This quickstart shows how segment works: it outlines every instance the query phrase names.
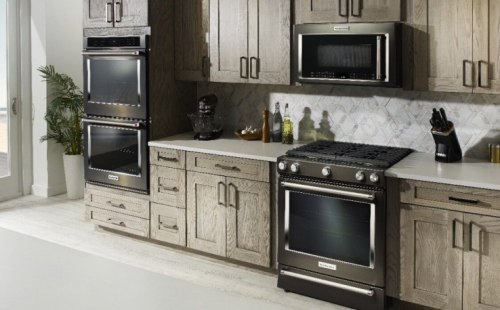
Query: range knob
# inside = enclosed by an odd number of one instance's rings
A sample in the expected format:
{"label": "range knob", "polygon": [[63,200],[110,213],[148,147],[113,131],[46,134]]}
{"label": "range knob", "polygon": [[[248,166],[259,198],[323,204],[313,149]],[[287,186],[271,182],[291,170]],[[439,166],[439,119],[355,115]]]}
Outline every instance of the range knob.
{"label": "range knob", "polygon": [[292,164],[290,168],[293,173],[298,173],[299,171],[299,164],[297,163],[293,163],[295,164]]}
{"label": "range knob", "polygon": [[378,183],[380,179],[379,175],[376,173],[372,173],[370,176],[370,181],[374,183]]}
{"label": "range knob", "polygon": [[330,167],[326,167],[322,169],[322,175],[326,177],[332,176],[331,175],[331,169]]}
{"label": "range knob", "polygon": [[362,171],[360,171],[356,173],[356,179],[359,181],[364,181],[365,179],[365,173]]}
{"label": "range knob", "polygon": [[287,168],[287,163],[283,161],[278,164],[278,169],[282,171],[285,171]]}

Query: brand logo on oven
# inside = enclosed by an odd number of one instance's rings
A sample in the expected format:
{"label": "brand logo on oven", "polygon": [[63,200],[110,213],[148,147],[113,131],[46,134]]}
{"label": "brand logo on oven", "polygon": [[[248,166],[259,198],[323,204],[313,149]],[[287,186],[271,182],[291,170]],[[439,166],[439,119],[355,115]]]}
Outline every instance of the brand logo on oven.
{"label": "brand logo on oven", "polygon": [[321,268],[323,268],[336,271],[337,270],[337,266],[333,264],[323,263],[325,262],[319,262],[318,265]]}
{"label": "brand logo on oven", "polygon": [[115,181],[119,181],[119,177],[114,175],[108,175],[108,179],[111,180]]}
{"label": "brand logo on oven", "polygon": [[335,26],[334,29],[334,31],[350,31],[350,27],[348,26]]}

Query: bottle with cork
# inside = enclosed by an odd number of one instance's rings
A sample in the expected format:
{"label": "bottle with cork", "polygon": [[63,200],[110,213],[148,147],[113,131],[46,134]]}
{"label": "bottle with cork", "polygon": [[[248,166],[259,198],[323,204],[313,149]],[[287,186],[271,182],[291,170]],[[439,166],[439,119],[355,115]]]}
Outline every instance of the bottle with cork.
{"label": "bottle with cork", "polygon": [[270,143],[271,137],[270,133],[269,118],[269,109],[268,111],[267,109],[262,111],[263,117],[262,136],[262,142],[265,143]]}
{"label": "bottle with cork", "polygon": [[286,102],[283,125],[282,144],[293,144],[294,142],[293,129],[293,123],[290,116],[289,111],[289,104],[287,103]]}

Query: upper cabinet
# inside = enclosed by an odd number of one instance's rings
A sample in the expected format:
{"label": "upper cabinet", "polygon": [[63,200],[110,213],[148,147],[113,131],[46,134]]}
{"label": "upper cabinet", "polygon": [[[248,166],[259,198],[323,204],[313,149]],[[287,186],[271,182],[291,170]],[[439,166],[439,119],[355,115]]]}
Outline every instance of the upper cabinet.
{"label": "upper cabinet", "polygon": [[106,0],[83,0],[84,11],[83,24],[83,28],[101,28],[124,27],[137,27],[148,26],[148,0],[116,0],[112,1]]}
{"label": "upper cabinet", "polygon": [[336,1],[332,0],[296,0],[296,24],[313,23],[335,23],[358,22],[380,22],[401,21],[401,0],[340,0]]}

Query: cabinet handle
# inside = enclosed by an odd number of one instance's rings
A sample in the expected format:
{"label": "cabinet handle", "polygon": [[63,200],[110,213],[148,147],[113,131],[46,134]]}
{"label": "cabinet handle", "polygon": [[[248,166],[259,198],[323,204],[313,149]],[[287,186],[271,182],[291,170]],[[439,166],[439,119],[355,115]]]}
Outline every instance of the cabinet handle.
{"label": "cabinet handle", "polygon": [[452,245],[453,248],[456,248],[456,231],[457,221],[455,218],[453,221],[453,225],[451,226],[453,226],[452,230],[453,228],[452,240],[453,244]]}
{"label": "cabinet handle", "polygon": [[356,17],[361,17],[361,5],[360,0],[358,0],[358,7],[359,5],[358,10],[359,14],[358,15],[354,14],[354,0],[351,0],[350,4],[351,8],[351,16]]}
{"label": "cabinet handle", "polygon": [[168,230],[173,230],[177,232],[178,230],[179,232],[179,229],[177,225],[170,226],[164,225],[164,224],[160,222],[160,225],[164,228]]}
{"label": "cabinet handle", "polygon": [[205,62],[207,58],[207,56],[203,56],[202,59],[202,77],[206,77],[207,76],[206,73]]}
{"label": "cabinet handle", "polygon": [[125,205],[123,204],[118,204],[111,202],[113,201],[108,201],[107,204],[113,207],[117,208],[126,209]]}
{"label": "cabinet handle", "polygon": [[[226,186],[224,182],[219,182],[217,186],[217,191],[218,199],[217,197],[218,203],[218,205],[223,206],[227,205],[226,204]],[[220,200],[220,185],[223,185],[224,187],[224,203],[221,203]]]}
{"label": "cabinet handle", "polygon": [[161,185],[159,187],[164,190],[167,191],[173,192],[177,192],[180,190],[176,187],[165,187]]}
{"label": "cabinet handle", "polygon": [[114,219],[110,218],[107,220],[112,223],[111,224],[118,226],[126,227],[125,223],[123,222],[116,222],[112,220]]}
{"label": "cabinet handle", "polygon": [[[248,61],[247,57],[243,57],[245,56],[241,57],[240,58],[240,77],[243,78],[247,79],[248,77]],[[247,75],[245,77],[243,74],[243,67],[242,63],[244,59],[246,63],[245,67],[247,72],[246,71]]]}
{"label": "cabinet handle", "polygon": [[[116,2],[115,5],[115,21],[119,23],[120,22],[122,21],[121,9],[122,7],[120,2]],[[120,9],[118,9],[118,6],[120,6]]]}
{"label": "cabinet handle", "polygon": [[[258,79],[259,67],[259,62],[258,58],[254,57],[251,57],[250,60],[250,77],[253,79]],[[257,75],[253,76],[253,63],[254,59],[256,63],[256,74]]]}
{"label": "cabinet handle", "polygon": [[178,159],[174,157],[175,158],[170,158],[159,155],[158,154],[158,159],[161,161],[174,162],[178,162]]}
{"label": "cabinet handle", "polygon": [[[339,16],[344,17],[348,17],[347,11],[346,14],[342,14],[342,0],[340,0],[338,1],[339,5]],[[347,6],[348,0],[346,0],[346,12],[347,10]]]}
{"label": "cabinet handle", "polygon": [[468,61],[467,60],[463,60],[463,86],[465,87],[469,87],[469,85],[467,85],[466,77],[467,75],[467,71],[466,66]]}
{"label": "cabinet handle", "polygon": [[110,19],[110,16],[109,12],[111,11],[110,8],[110,6],[112,10],[112,5],[114,5],[110,2],[109,2],[107,3],[106,4],[106,21],[107,23],[111,23],[113,22],[112,17]]}
{"label": "cabinet handle", "polygon": [[17,105],[17,98],[13,98],[12,102],[11,103],[11,107],[12,113],[13,115],[17,115],[18,114]]}
{"label": "cabinet handle", "polygon": [[483,87],[482,82],[482,67],[483,61],[478,61],[478,87],[482,88]]}
{"label": "cabinet handle", "polygon": [[[236,208],[237,193],[237,189],[235,185],[231,183],[229,185],[229,206],[235,208]],[[235,189],[234,190],[234,196],[233,194],[234,199],[232,201],[231,196],[231,188]],[[234,201],[234,203],[231,202]]]}
{"label": "cabinet handle", "polygon": [[228,166],[217,164],[216,163],[215,167],[218,168],[225,170],[234,171],[241,171],[238,167],[234,166],[230,167],[232,166]]}
{"label": "cabinet handle", "polygon": [[479,204],[480,201],[478,200],[472,200],[460,198],[458,198],[450,196],[449,199],[451,201],[464,203],[475,204]]}

